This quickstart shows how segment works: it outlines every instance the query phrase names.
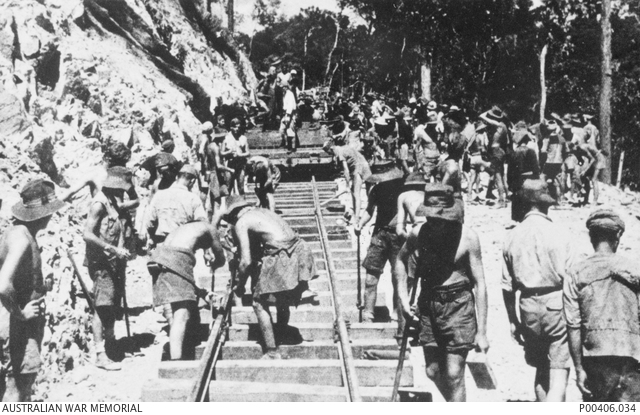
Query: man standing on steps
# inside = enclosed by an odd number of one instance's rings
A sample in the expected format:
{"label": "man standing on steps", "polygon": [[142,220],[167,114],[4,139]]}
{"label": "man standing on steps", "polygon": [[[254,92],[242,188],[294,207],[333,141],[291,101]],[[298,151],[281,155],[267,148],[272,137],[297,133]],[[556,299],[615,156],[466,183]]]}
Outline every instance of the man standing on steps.
{"label": "man standing on steps", "polygon": [[447,401],[466,401],[466,390],[464,378],[467,353],[475,347],[485,354],[489,347],[486,335],[487,309],[487,297],[480,243],[476,232],[463,225],[463,203],[455,200],[453,187],[437,183],[426,185],[423,205],[419,207],[416,214],[427,218],[426,222],[414,228],[400,251],[395,265],[394,282],[399,293],[401,309],[406,319],[412,321],[415,317],[407,288],[407,276],[411,255],[417,251],[418,259],[415,276],[421,280],[421,289],[417,304],[420,327],[419,341],[424,350],[427,377],[431,378]]}
{"label": "man standing on steps", "polygon": [[84,239],[86,243],[86,261],[93,284],[93,295],[96,310],[93,317],[93,334],[96,351],[96,366],[106,370],[120,370],[120,365],[112,360],[107,354],[114,355],[116,351],[114,327],[116,319],[121,315],[121,303],[124,292],[127,260],[131,259],[131,253],[125,248],[121,206],[124,193],[129,191],[132,186],[132,173],[124,167],[113,167],[108,170],[108,174],[102,186],[102,190],[93,198],[84,231]]}
{"label": "man standing on steps", "polygon": [[42,276],[40,249],[36,240],[36,233],[45,229],[53,213],[60,209],[65,204],[56,198],[53,183],[38,178],[26,184],[20,193],[22,200],[12,207],[14,221],[13,226],[7,229],[0,240],[0,325],[0,361],[3,369],[0,378],[4,387],[0,396],[3,402],[30,401],[33,385],[42,362],[40,355],[40,349],[45,326],[44,295],[52,288],[53,280]]}
{"label": "man standing on steps", "polygon": [[[568,272],[576,262],[575,242],[566,231],[554,224],[547,214],[549,206],[556,202],[548,192],[546,181],[538,180],[525,180],[521,189],[521,201],[527,205],[527,211],[522,222],[509,232],[503,247],[503,270],[502,285],[504,301],[511,328],[511,334],[515,341],[524,346],[526,363],[536,368],[534,389],[538,401],[564,401],[570,364],[566,325],[563,315],[562,292],[563,284]],[[520,291],[520,321],[516,312],[516,291]]]}
{"label": "man standing on steps", "polygon": [[640,400],[640,321],[638,313],[639,307],[640,275],[638,262],[615,253],[626,225],[614,211],[602,209],[591,213],[586,223],[595,253],[577,264],[564,282],[564,313],[568,328],[569,347],[576,369],[577,383],[585,401],[598,402],[635,402]]}
{"label": "man standing on steps", "polygon": [[[400,194],[403,190],[403,172],[395,167],[393,162],[386,162],[373,166],[374,172],[365,182],[373,186],[369,192],[367,207],[362,217],[355,225],[354,230],[356,235],[360,235],[362,229],[370,220],[377,211],[377,216],[367,254],[362,265],[367,271],[364,300],[363,322],[374,322],[374,312],[377,296],[377,287],[387,261],[393,267],[403,241],[396,233],[396,229],[398,206],[397,202]],[[402,316],[398,315],[399,329],[403,326]],[[393,300],[398,300],[396,295]]]}
{"label": "man standing on steps", "polygon": [[240,257],[234,289],[235,294],[241,298],[244,294],[247,278],[251,277],[253,305],[263,337],[265,352],[264,359],[280,359],[281,355],[277,348],[269,304],[276,302],[278,324],[284,325],[288,324],[290,313],[289,306],[298,304],[303,300],[311,299],[317,295],[308,289],[308,282],[317,276],[314,259],[311,251],[293,229],[278,215],[267,209],[256,207],[250,202],[236,196],[230,196],[228,202],[228,206],[221,218],[233,226],[233,236],[237,245]]}
{"label": "man standing on steps", "polygon": [[[196,263],[195,252],[200,249],[204,250],[205,260],[210,263],[212,271],[224,265],[225,258],[216,227],[204,221],[198,221],[181,225],[170,233],[162,244],[152,253],[147,267],[153,278],[153,287],[154,303],[155,307],[170,304],[172,313],[169,336],[170,342],[170,354],[172,360],[179,360],[184,358],[183,349],[185,338],[189,338],[187,328],[190,322],[199,319],[197,305],[198,297],[206,298],[209,294],[207,290],[197,287],[193,271]],[[209,253],[210,249],[213,253],[213,259]]]}

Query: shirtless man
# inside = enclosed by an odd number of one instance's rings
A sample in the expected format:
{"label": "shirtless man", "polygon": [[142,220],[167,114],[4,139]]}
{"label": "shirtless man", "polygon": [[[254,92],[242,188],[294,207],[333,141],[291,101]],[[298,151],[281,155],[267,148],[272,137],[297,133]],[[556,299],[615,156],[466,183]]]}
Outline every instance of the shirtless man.
{"label": "shirtless man", "polygon": [[218,212],[223,198],[229,195],[229,184],[231,180],[231,175],[236,171],[225,166],[221,154],[222,143],[227,133],[223,130],[212,127],[212,136],[207,136],[207,140],[204,142],[202,166],[208,177],[208,184],[209,188],[208,195],[210,198],[208,206],[205,202],[210,223],[215,212]]}
{"label": "shirtless man", "polygon": [[362,185],[371,175],[371,169],[364,156],[352,147],[348,146],[334,146],[332,140],[326,142],[323,148],[327,154],[335,156],[336,162],[343,170],[347,188],[351,189],[354,214],[354,223],[359,223],[361,204],[361,191]]}
{"label": "shirtless man", "polygon": [[253,206],[252,203],[239,197],[230,197],[228,207],[221,218],[233,226],[233,236],[238,247],[240,260],[234,291],[238,297],[243,297],[247,278],[252,277],[252,289],[253,305],[263,337],[266,359],[277,359],[282,358],[276,346],[271,315],[269,311],[269,303],[275,302],[277,309],[277,319],[279,326],[288,324],[290,313],[289,306],[298,304],[303,299],[316,295],[308,289],[308,282],[317,276],[314,259],[310,250],[299,236],[280,216],[269,210]]}
{"label": "shirtless man", "polygon": [[492,178],[498,188],[499,200],[497,208],[506,208],[507,205],[506,198],[508,191],[505,175],[505,164],[511,143],[510,133],[506,125],[507,119],[505,114],[498,107],[493,107],[492,109],[478,116],[487,126],[489,142],[488,154],[492,172]]}
{"label": "shirtless man", "polygon": [[[210,296],[207,290],[196,286],[193,269],[196,263],[195,252],[200,249],[204,250],[206,260],[210,263],[212,271],[224,265],[225,258],[216,227],[206,222],[193,222],[182,225],[170,233],[166,238],[163,244],[158,246],[151,256],[147,267],[153,278],[153,284],[154,306],[161,306],[170,303],[172,311],[172,318],[170,324],[169,339],[171,360],[177,360],[184,359],[183,347],[188,324],[197,315],[197,303],[198,297],[206,298]],[[213,259],[210,254],[209,249],[213,254]]]}
{"label": "shirtless man", "polygon": [[415,250],[419,252],[416,274],[421,280],[421,289],[417,305],[420,321],[420,332],[419,339],[424,351],[427,376],[433,380],[447,401],[466,401],[466,390],[464,380],[466,358],[469,350],[477,347],[483,352],[488,351],[489,345],[486,335],[487,297],[479,239],[475,231],[463,225],[462,203],[455,203],[452,187],[440,184],[428,184],[425,189],[424,203],[418,209],[416,214],[426,216],[427,222],[414,228],[399,253],[394,270],[395,283],[398,288],[401,307],[406,319],[413,320],[415,315],[410,303],[407,288],[407,271],[410,257]]}
{"label": "shirtless man", "polygon": [[426,176],[428,180],[435,176],[435,171],[438,165],[440,154],[436,141],[436,134],[435,127],[437,120],[437,114],[432,111],[418,119],[418,125],[414,131],[414,154],[416,166],[416,170],[422,171]]}
{"label": "shirtless man", "polygon": [[28,182],[21,192],[22,200],[12,207],[14,221],[13,226],[5,231],[0,241],[0,324],[1,363],[3,368],[1,379],[4,387],[0,396],[4,402],[30,401],[31,389],[41,365],[40,350],[45,325],[44,304],[44,294],[51,289],[53,282],[50,276],[43,280],[41,265],[40,249],[36,240],[36,233],[45,229],[53,213],[65,204],[56,198],[53,183],[39,179]]}
{"label": "shirtless man", "polygon": [[398,198],[397,207],[397,215],[396,234],[405,240],[408,236],[406,228],[409,223],[414,224],[424,222],[417,219],[416,214],[416,210],[422,203],[424,199],[424,188],[427,183],[422,172],[413,172],[405,179],[403,191]]}
{"label": "shirtless man", "polygon": [[275,212],[275,199],[274,194],[281,178],[280,170],[267,158],[262,156],[253,156],[248,160],[249,174],[255,178],[255,191],[260,202],[260,206]]}
{"label": "shirtless man", "polygon": [[220,154],[226,162],[226,166],[234,171],[231,179],[229,193],[235,188],[237,188],[237,194],[244,195],[244,183],[245,173],[244,169],[250,154],[248,142],[246,137],[242,131],[242,125],[240,119],[234,118],[230,124],[230,131],[225,138],[222,144]]}

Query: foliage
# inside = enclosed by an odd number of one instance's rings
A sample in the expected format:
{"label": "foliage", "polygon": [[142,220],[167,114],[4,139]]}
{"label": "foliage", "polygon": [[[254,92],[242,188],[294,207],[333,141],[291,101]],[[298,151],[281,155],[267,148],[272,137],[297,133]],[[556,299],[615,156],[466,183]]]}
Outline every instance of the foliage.
{"label": "foliage", "polygon": [[[366,23],[353,27],[346,16],[314,8],[306,10],[294,17],[266,22],[263,30],[254,35],[251,59],[257,70],[266,71],[269,59],[275,56],[283,57],[286,64],[298,66],[305,70],[309,87],[326,85],[330,78],[324,76],[328,58],[335,36],[334,18],[339,20],[341,29],[338,45],[332,56],[331,71],[335,70],[330,89],[358,95],[371,90],[404,100],[419,93],[420,65],[431,66],[432,96],[438,101],[459,105],[479,113],[494,104],[504,108],[513,120],[523,119],[536,123],[540,94],[540,70],[539,55],[544,45],[548,45],[546,69],[547,85],[547,112],[568,113],[583,112],[597,115],[600,83],[600,0],[543,0],[540,7],[532,7],[532,0],[338,0],[340,7],[354,9]],[[614,0],[613,26],[613,112],[612,117],[614,153],[613,171],[621,150],[626,150],[627,182],[640,183],[640,148],[635,137],[640,126],[640,5],[637,0]],[[303,49],[306,37],[308,46],[306,56]]]}

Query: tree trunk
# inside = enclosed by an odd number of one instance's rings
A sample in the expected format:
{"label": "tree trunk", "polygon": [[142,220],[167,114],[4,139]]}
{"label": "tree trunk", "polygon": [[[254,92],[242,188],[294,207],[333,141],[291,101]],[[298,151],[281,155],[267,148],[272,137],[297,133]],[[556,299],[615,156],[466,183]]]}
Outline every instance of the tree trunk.
{"label": "tree trunk", "polygon": [[228,25],[228,29],[232,34],[235,30],[235,17],[234,0],[227,0],[227,7]]}
{"label": "tree trunk", "polygon": [[541,92],[539,113],[540,119],[540,123],[543,123],[545,119],[545,115],[547,96],[545,68],[546,70],[546,57],[548,49],[548,44],[545,44],[542,49],[539,56],[540,64],[540,84]]}
{"label": "tree trunk", "polygon": [[308,51],[308,39],[311,35],[311,34],[316,27],[311,27],[307,32],[305,36],[304,43],[304,59],[302,71],[302,91],[306,90],[306,69],[305,71],[306,63],[306,59]]}
{"label": "tree trunk", "polygon": [[[336,26],[336,34],[333,47],[332,48],[329,53],[328,58],[327,65],[325,73],[325,83],[327,80],[331,67],[332,56],[337,46],[339,38],[340,29],[340,25],[338,19],[337,19],[332,16],[332,20],[333,19]],[[330,88],[330,84],[329,82],[329,86]]]}
{"label": "tree trunk", "polygon": [[421,63],[421,97],[427,100],[431,100],[431,66],[426,62]]}
{"label": "tree trunk", "polygon": [[611,157],[612,153],[611,148],[611,107],[612,85],[611,58],[611,27],[610,23],[611,7],[611,0],[602,0],[602,11],[601,26],[602,30],[601,41],[602,56],[601,67],[600,113],[600,129],[602,150],[606,151],[611,156],[607,157],[606,165],[603,171],[602,181],[606,183],[611,183]]}

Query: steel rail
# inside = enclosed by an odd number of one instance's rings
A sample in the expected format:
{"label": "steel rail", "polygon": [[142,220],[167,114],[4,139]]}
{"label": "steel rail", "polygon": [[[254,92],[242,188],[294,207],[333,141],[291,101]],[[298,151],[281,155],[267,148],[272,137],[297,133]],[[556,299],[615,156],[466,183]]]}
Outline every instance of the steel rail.
{"label": "steel rail", "polygon": [[194,384],[187,399],[187,402],[203,402],[207,397],[210,383],[212,379],[212,375],[226,337],[225,333],[230,316],[232,307],[231,292],[231,287],[229,286],[223,300],[220,308],[221,312],[217,315],[211,327],[210,334],[197,371]]}
{"label": "steel rail", "polygon": [[340,343],[342,360],[350,401],[355,402],[361,402],[362,400],[360,393],[355,366],[350,339],[346,324],[341,309],[341,303],[336,291],[335,270],[333,259],[329,247],[329,243],[316,184],[315,176],[312,179],[312,187],[315,212],[321,243],[327,266],[327,271],[329,279],[333,300],[336,322]]}

